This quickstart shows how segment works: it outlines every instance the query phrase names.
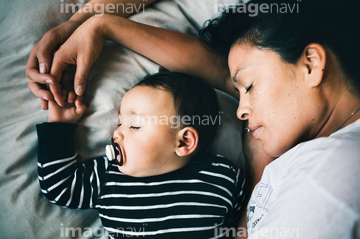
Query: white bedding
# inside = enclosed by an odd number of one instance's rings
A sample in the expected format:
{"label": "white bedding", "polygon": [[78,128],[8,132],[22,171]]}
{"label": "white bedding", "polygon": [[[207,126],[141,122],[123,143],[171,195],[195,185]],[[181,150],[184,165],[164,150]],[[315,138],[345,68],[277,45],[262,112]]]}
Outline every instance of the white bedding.
{"label": "white bedding", "polygon": [[[61,208],[50,203],[41,194],[37,178],[37,141],[35,125],[47,120],[47,112],[41,110],[40,102],[27,88],[28,81],[24,74],[29,54],[34,44],[38,42],[46,31],[68,19],[71,15],[59,12],[61,2],[70,3],[75,0],[66,1],[60,0],[14,0],[10,1],[1,1],[0,14],[0,105],[1,109],[0,120],[0,157],[1,162],[0,175],[0,238],[72,238],[70,234],[75,233],[75,238],[106,238],[95,210],[79,211]],[[105,46],[102,54],[91,70],[86,93],[87,110],[78,129],[77,139],[79,152],[85,158],[104,155],[104,147],[108,142],[117,123],[117,116],[121,99],[125,92],[133,86],[144,75],[158,72],[159,66],[145,58],[109,41]],[[132,19],[149,24],[195,35],[206,20],[217,15],[217,7],[230,0],[164,0],[153,5],[144,12],[132,17]],[[222,115],[222,124],[212,148],[213,151],[229,158],[239,165],[243,163],[241,136],[241,123],[235,116],[237,101],[219,92]]]}

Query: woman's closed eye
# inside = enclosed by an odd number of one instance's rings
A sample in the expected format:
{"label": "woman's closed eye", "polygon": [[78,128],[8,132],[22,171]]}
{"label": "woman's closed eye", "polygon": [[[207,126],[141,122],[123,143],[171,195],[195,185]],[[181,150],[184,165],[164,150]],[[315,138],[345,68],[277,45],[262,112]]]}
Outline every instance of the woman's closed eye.
{"label": "woman's closed eye", "polygon": [[248,88],[244,89],[246,90],[245,93],[246,94],[252,89],[253,85],[252,83]]}

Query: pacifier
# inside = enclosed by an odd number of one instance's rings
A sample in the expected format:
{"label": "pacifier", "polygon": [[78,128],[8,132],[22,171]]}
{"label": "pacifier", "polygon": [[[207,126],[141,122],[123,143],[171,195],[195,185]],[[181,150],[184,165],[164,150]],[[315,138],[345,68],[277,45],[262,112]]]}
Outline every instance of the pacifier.
{"label": "pacifier", "polygon": [[[123,164],[123,157],[122,155],[120,146],[116,143],[115,143],[113,139],[111,139],[111,145],[107,145],[105,148],[105,150],[106,156],[111,164],[116,164],[114,165],[122,166]],[[116,159],[120,156],[120,161]]]}

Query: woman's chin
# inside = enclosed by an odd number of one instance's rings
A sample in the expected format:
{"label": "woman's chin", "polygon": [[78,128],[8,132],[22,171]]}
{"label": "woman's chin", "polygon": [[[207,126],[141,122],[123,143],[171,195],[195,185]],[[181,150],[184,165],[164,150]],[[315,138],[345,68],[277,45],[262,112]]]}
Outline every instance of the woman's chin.
{"label": "woman's chin", "polygon": [[277,144],[267,144],[263,142],[262,145],[262,146],[264,153],[270,157],[274,158],[274,159],[279,157],[283,154],[288,150],[288,147],[285,147],[277,146]]}

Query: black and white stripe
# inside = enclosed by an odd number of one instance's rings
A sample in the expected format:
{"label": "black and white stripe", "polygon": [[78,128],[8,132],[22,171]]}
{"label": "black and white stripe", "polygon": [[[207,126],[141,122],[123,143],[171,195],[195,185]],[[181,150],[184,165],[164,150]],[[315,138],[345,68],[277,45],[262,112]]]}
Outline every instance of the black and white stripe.
{"label": "black and white stripe", "polygon": [[[222,235],[216,235],[215,228],[236,226],[237,220],[244,196],[243,191],[245,181],[243,173],[233,166],[231,162],[226,159],[209,154],[205,154],[185,167],[167,174],[143,178],[130,177],[119,172],[118,166],[110,165],[105,157],[90,160],[85,163],[79,163],[72,144],[75,127],[68,124],[43,124],[38,126],[39,144],[39,160],[38,167],[41,190],[50,201],[59,205],[79,209],[97,208],[104,227],[108,231],[111,238],[137,237],[156,238],[222,238]],[[59,139],[50,134],[60,135]],[[67,136],[64,131],[70,131]]]}

